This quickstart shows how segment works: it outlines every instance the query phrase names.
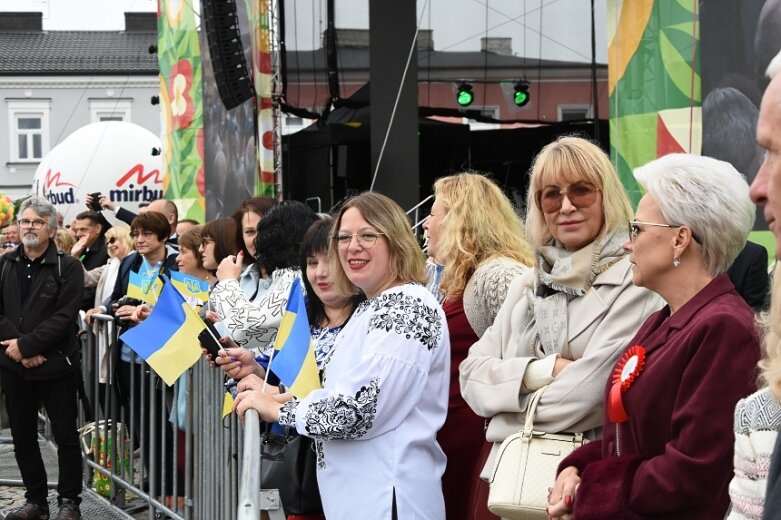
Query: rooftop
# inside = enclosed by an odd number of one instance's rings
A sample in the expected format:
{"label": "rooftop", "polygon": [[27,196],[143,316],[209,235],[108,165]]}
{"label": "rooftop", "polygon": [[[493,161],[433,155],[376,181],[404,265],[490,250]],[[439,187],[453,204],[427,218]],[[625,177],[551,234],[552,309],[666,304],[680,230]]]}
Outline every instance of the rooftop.
{"label": "rooftop", "polygon": [[126,13],[126,31],[41,31],[40,13],[0,13],[0,76],[26,75],[158,75],[157,55],[148,53],[149,46],[157,43],[157,33],[153,18],[154,14],[148,13]]}

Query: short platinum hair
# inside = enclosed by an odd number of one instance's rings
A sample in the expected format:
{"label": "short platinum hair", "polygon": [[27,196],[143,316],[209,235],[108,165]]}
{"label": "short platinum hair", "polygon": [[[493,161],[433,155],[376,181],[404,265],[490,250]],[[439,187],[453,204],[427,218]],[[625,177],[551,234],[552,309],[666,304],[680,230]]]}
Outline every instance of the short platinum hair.
{"label": "short platinum hair", "polygon": [[662,213],[669,224],[688,226],[702,249],[703,260],[710,274],[716,276],[726,271],[744,246],[755,219],[755,208],[749,197],[749,187],[744,176],[729,163],[708,157],[686,154],[671,154],[650,162],[634,170],[634,176],[642,187],[657,200]]}
{"label": "short platinum hair", "polygon": [[20,218],[23,212],[28,208],[35,212],[39,216],[47,221],[50,235],[53,238],[59,226],[57,221],[56,208],[46,199],[38,197],[29,197],[21,202],[18,212],[17,218]]}
{"label": "short platinum hair", "polygon": [[767,77],[771,80],[781,71],[781,50],[773,59],[772,59],[767,68],[766,73]]}

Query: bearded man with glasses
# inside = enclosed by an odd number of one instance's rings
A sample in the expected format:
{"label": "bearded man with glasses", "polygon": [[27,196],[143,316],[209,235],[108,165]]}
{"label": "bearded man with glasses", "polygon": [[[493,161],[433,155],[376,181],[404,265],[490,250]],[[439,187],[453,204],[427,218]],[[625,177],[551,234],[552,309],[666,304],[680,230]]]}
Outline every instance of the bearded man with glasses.
{"label": "bearded man with glasses", "polygon": [[77,398],[79,357],[76,322],[84,283],[83,270],[77,259],[57,251],[53,238],[57,228],[56,209],[46,199],[30,198],[21,203],[19,224],[22,245],[0,258],[0,348],[0,372],[11,424],[15,455],[26,490],[26,503],[20,508],[5,514],[7,519],[49,519],[47,478],[37,439],[38,405],[42,402],[50,420],[58,453],[59,477],[57,488],[60,510],[55,519],[81,519],[79,507],[82,484],[82,462],[77,430]]}

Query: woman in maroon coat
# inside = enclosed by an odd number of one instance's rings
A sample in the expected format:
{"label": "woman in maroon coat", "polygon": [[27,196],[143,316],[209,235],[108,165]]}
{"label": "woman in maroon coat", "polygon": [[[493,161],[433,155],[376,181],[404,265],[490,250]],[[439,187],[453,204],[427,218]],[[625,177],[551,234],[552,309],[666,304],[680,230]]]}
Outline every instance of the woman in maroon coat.
{"label": "woman in maroon coat", "polygon": [[742,248],[755,216],[745,180],[730,164],[704,157],[673,153],[635,170],[635,176],[646,192],[630,225],[630,241],[624,246],[633,264],[633,283],[657,292],[669,304],[649,318],[629,344],[606,385],[603,439],[581,447],[563,461],[549,497],[549,518],[585,520],[658,518],[671,519],[722,519],[729,505],[728,486],[732,473],[733,442],[732,416],[736,401],[755,390],[756,364],[761,354],[752,311],[735,291],[725,271]]}

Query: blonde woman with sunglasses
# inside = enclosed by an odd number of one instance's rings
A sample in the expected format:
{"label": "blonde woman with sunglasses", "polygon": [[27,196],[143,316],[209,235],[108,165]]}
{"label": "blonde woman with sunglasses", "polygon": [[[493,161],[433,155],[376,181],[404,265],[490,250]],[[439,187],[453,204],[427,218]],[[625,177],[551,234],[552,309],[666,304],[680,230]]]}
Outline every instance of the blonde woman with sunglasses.
{"label": "blonde woman with sunglasses", "polygon": [[606,153],[587,140],[575,137],[562,137],[543,148],[533,163],[527,203],[526,234],[535,251],[534,267],[513,283],[493,324],[471,348],[467,357],[460,365],[461,392],[467,403],[480,416],[489,419],[485,438],[495,444],[481,475],[485,480],[490,475],[499,443],[523,428],[528,397],[537,390],[547,385],[537,408],[534,425],[536,430],[551,432],[583,432],[592,440],[600,435],[604,383],[617,357],[646,318],[661,306],[659,298],[649,291],[633,286],[630,261],[621,246],[627,239],[627,222],[632,215],[628,199]]}

